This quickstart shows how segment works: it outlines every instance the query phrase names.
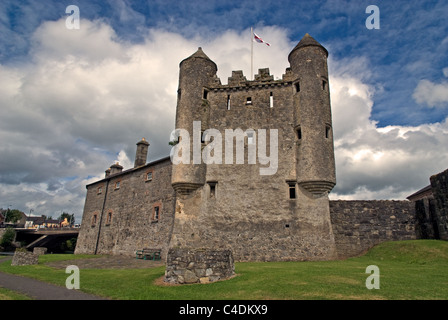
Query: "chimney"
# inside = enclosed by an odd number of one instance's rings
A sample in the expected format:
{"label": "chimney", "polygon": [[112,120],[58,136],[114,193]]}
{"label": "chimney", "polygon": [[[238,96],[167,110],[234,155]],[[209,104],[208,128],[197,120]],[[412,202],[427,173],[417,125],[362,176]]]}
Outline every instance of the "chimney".
{"label": "chimney", "polygon": [[110,175],[111,169],[112,168],[108,168],[105,172],[105,176],[106,178]]}
{"label": "chimney", "polygon": [[118,163],[113,164],[110,168],[110,175],[111,175],[122,172],[123,167],[117,162]]}
{"label": "chimney", "polygon": [[151,145],[144,139],[146,138],[142,138],[142,140],[137,143],[136,157],[135,158],[134,168],[145,165],[146,163],[149,145]]}

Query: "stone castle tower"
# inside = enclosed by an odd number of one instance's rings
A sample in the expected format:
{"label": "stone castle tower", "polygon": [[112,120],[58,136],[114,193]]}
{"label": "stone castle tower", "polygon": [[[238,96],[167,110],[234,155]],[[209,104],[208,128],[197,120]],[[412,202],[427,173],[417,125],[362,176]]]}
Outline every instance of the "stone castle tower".
{"label": "stone castle tower", "polygon": [[328,194],[336,184],[331,109],[327,65],[327,50],[307,33],[288,56],[290,65],[281,80],[274,80],[268,69],[260,69],[253,81],[248,81],[241,71],[234,71],[224,86],[217,76],[217,66],[201,49],[180,63],[176,126],[180,133],[170,156],[147,163],[149,142],[143,139],[137,143],[134,167],[125,169],[117,162],[105,171],[105,177],[88,185],[83,216],[75,253],[94,254],[113,254],[135,256],[135,252],[144,248],[159,248],[163,259],[168,259],[170,250],[193,253],[200,249],[212,249],[199,252],[228,252],[230,248],[235,261],[324,260],[354,256],[383,241],[402,240],[431,237],[447,239],[446,199],[448,170],[431,179],[431,187],[423,188],[425,196],[432,189],[429,199],[421,199],[421,191],[409,197],[412,201],[329,201]]}
{"label": "stone castle tower", "polygon": [[[176,206],[173,232],[169,247],[231,248],[236,260],[298,260],[329,259],[334,257],[335,247],[330,217],[328,194],[335,185],[335,166],[327,62],[328,51],[307,33],[288,56],[290,66],[280,80],[274,80],[268,69],[260,69],[254,81],[248,81],[241,71],[234,71],[225,86],[217,76],[217,66],[201,49],[180,63],[176,126],[190,133],[190,141],[182,141],[182,152],[189,153],[190,163],[172,164],[172,185],[176,193]],[[205,162],[197,151],[225,154],[226,161],[222,155],[222,163]],[[208,129],[214,129],[213,140],[204,139]],[[270,174],[260,174],[270,166],[276,169]],[[236,132],[244,132],[243,140],[238,139]],[[232,158],[227,156],[229,146]]]}

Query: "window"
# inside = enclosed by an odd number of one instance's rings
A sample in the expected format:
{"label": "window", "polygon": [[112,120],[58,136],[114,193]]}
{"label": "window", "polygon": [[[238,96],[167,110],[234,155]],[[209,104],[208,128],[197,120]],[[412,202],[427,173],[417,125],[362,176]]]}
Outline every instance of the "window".
{"label": "window", "polygon": [[101,194],[102,192],[102,187],[98,187],[97,192],[97,194]]}
{"label": "window", "polygon": [[97,220],[97,214],[95,214],[92,216],[91,225],[93,228],[96,224]]}
{"label": "window", "polygon": [[300,92],[300,82],[296,82],[294,85],[296,90],[296,92]]}
{"label": "window", "polygon": [[326,80],[322,80],[322,90],[326,90],[327,86],[327,81]]}
{"label": "window", "polygon": [[302,133],[301,128],[300,126],[296,128],[296,131],[297,137],[300,141],[302,138]]}
{"label": "window", "polygon": [[270,92],[270,108],[273,108],[274,104],[273,94],[274,93]]}
{"label": "window", "polygon": [[111,224],[112,216],[112,212],[108,212],[106,219],[106,225],[110,225]]}
{"label": "window", "polygon": [[217,182],[208,182],[209,186],[209,197],[211,198],[215,198],[216,196],[216,186]]}
{"label": "window", "polygon": [[246,100],[246,105],[252,105],[252,101],[251,97],[247,97]]}
{"label": "window", "polygon": [[159,220],[160,208],[159,206],[154,206],[153,216],[153,220],[156,221],[158,221]]}
{"label": "window", "polygon": [[227,110],[230,110],[230,95],[228,95],[227,98]]}
{"label": "window", "polygon": [[153,172],[152,171],[148,171],[147,173],[146,171],[145,180],[146,181],[152,181],[153,176]]}
{"label": "window", "polygon": [[119,189],[120,187],[120,181],[117,181],[115,184],[115,189]]}
{"label": "window", "polygon": [[327,138],[327,140],[330,136],[331,128],[329,125],[326,125],[325,132],[325,138]]}
{"label": "window", "polygon": [[204,131],[201,131],[201,143],[204,144],[205,142],[205,140]]}
{"label": "window", "polygon": [[203,99],[207,100],[208,99],[208,95],[209,91],[206,89],[204,89],[203,94]]}
{"label": "window", "polygon": [[296,199],[296,187],[295,189],[296,183],[294,182],[288,182],[289,190],[289,199]]}
{"label": "window", "polygon": [[255,142],[254,132],[247,132],[248,141],[248,145],[252,145],[256,143]]}

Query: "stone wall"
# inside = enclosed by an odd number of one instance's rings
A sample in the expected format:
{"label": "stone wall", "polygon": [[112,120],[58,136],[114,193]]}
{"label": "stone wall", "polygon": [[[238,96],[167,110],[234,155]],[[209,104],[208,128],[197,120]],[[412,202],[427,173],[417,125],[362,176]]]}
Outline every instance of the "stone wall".
{"label": "stone wall", "polygon": [[[298,155],[312,151],[307,149],[300,149],[300,143],[294,125],[300,97],[291,80],[274,80],[267,70],[260,70],[256,81],[246,81],[242,73],[233,73],[228,85],[211,86],[207,95],[208,121],[206,128],[216,129],[220,134],[215,139],[222,142],[222,154],[217,163],[207,164],[205,172],[205,183],[188,194],[178,194],[176,198],[176,210],[171,247],[223,249],[231,247],[235,261],[329,260],[334,258],[335,249],[329,214],[328,195],[324,193],[318,196],[308,191],[299,184]],[[246,136],[241,141],[241,152],[244,156],[241,162],[237,162],[238,139],[231,136],[238,129],[244,130],[253,129],[253,141]],[[272,157],[270,163],[260,162],[260,152]],[[325,138],[325,125],[321,125],[321,135],[329,145],[333,140]],[[261,146],[262,133],[266,133],[266,151]],[[204,152],[208,152],[213,144],[203,144]],[[224,156],[229,150],[233,152],[232,158]],[[303,139],[313,133],[304,131]],[[270,167],[272,175],[262,172]],[[276,142],[279,148],[271,148]],[[213,156],[219,153],[213,148]],[[316,143],[312,145],[316,148],[321,144]],[[278,140],[271,138],[278,134]],[[181,175],[178,169],[174,170],[177,174]],[[277,157],[272,155],[278,150]],[[250,155],[253,150],[254,159]],[[325,155],[320,159],[328,159]]]}
{"label": "stone wall", "polygon": [[13,257],[11,264],[13,266],[34,265],[38,264],[38,259],[39,255],[35,253],[31,252],[19,251],[16,250]]}
{"label": "stone wall", "polygon": [[436,206],[435,215],[435,219],[438,229],[438,234],[441,240],[448,240],[448,169],[445,171],[430,177],[431,186],[435,202],[435,208]]}
{"label": "stone wall", "polygon": [[33,253],[37,254],[38,255],[45,255],[47,253],[48,249],[45,247],[36,247],[33,249]]}
{"label": "stone wall", "polygon": [[234,262],[231,250],[209,250],[203,249],[173,248],[168,251],[166,266],[165,281],[171,283],[182,284],[215,282],[215,281],[228,279],[234,275]]}
{"label": "stone wall", "polygon": [[82,222],[82,226],[78,238],[75,254],[114,254],[134,256],[136,250],[147,248],[162,248],[162,259],[166,256],[173,226],[175,198],[174,191],[171,186],[171,162],[168,158],[161,161],[156,161],[135,169],[131,169],[111,176],[95,183],[87,186],[87,193]]}
{"label": "stone wall", "polygon": [[338,258],[344,258],[354,256],[361,254],[373,246],[385,241],[400,240],[411,240],[417,238],[416,229],[416,225],[417,221],[415,213],[415,203],[408,201],[378,200],[359,201],[330,201],[330,212],[333,228]]}

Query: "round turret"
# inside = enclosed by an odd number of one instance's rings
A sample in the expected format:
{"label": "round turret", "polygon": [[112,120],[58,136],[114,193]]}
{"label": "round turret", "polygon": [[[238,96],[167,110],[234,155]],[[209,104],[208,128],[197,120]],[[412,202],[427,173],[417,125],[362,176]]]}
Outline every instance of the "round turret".
{"label": "round turret", "polygon": [[[199,47],[196,53],[180,62],[179,82],[177,108],[176,117],[176,129],[182,129],[187,130],[190,136],[190,164],[177,164],[173,165],[172,184],[174,189],[178,192],[183,193],[187,193],[200,187],[205,184],[206,166],[201,159],[201,132],[209,128],[209,110],[207,100],[207,95],[208,89],[214,82],[216,78],[217,68],[216,64]],[[194,122],[200,123],[200,130],[193,131],[193,127]],[[193,153],[199,151],[199,155]]]}
{"label": "round turret", "polygon": [[331,112],[327,63],[328,51],[307,33],[288,56],[292,71],[296,79],[294,83],[295,92],[294,96],[295,112],[294,127],[296,131],[298,143],[297,152],[297,179],[299,186],[315,195],[323,194],[331,191],[336,182]]}

